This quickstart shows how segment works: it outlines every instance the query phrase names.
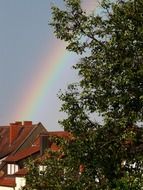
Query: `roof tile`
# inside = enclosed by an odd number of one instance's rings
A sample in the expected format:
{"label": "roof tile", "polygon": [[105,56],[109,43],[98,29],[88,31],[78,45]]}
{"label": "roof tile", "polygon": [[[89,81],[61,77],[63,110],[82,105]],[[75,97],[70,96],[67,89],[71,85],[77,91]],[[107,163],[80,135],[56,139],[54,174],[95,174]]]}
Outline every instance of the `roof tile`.
{"label": "roof tile", "polygon": [[15,139],[11,145],[10,145],[9,141],[10,143],[10,126],[1,126],[0,129],[0,134],[2,138],[0,138],[0,158],[2,158],[6,156],[16,149],[21,143],[22,145],[22,143],[34,128],[36,128],[37,125],[33,125],[31,126],[17,126],[19,129],[17,137]]}
{"label": "roof tile", "polygon": [[0,186],[13,187],[17,186],[16,185],[15,178],[11,177],[2,177],[4,178],[0,178]]}

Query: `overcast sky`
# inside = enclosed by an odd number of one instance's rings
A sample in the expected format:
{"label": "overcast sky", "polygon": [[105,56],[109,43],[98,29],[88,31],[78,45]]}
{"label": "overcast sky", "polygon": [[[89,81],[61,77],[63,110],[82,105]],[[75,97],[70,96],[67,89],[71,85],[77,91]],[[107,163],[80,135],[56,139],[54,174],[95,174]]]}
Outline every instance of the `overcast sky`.
{"label": "overcast sky", "polygon": [[[61,7],[63,7],[62,0],[0,0],[0,93],[0,125],[5,125],[16,120],[31,120],[34,122],[42,122],[45,127],[50,130],[59,130],[58,120],[63,117],[63,114],[59,113],[60,105],[57,95],[59,89],[66,89],[67,84],[76,81],[77,77],[75,71],[71,69],[72,65],[76,63],[78,59],[74,54],[66,55],[66,61],[59,70],[56,74],[55,80],[49,86],[47,80],[47,87],[43,88],[41,99],[38,99],[38,93],[41,93],[37,90],[32,92],[37,94],[37,106],[35,106],[34,111],[28,114],[28,105],[25,111],[26,113],[24,118],[22,115],[22,105],[26,103],[28,95],[30,96],[30,89],[35,88],[32,86],[38,85],[38,76],[42,76],[43,69],[47,63],[47,75],[48,73],[48,58],[46,58],[46,64],[43,60],[46,55],[53,55],[53,63],[56,55],[56,52],[55,46],[56,42],[52,29],[48,24],[51,18],[51,12],[50,7],[54,4]],[[83,6],[88,8],[90,11],[95,5],[95,0],[84,0]],[[61,58],[66,54],[63,49],[61,54]],[[57,46],[59,43],[57,40]],[[64,48],[63,44],[61,48]],[[43,85],[40,82],[39,85]],[[53,71],[52,70],[54,76],[54,69]]]}

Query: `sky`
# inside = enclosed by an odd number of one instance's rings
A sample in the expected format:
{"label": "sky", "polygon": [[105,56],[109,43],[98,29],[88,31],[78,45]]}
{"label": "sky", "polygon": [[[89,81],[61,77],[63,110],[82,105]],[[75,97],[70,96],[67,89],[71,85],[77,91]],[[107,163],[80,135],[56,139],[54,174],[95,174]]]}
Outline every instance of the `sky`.
{"label": "sky", "polygon": [[[55,5],[59,7],[63,7],[63,0],[0,0],[0,125],[6,125],[15,121],[25,121],[30,120],[34,123],[40,122],[49,130],[61,130],[58,121],[64,117],[64,114],[59,112],[61,103],[57,95],[60,89],[64,91],[68,84],[78,80],[77,73],[71,67],[80,59],[74,53],[70,53],[65,50],[65,43],[56,39],[53,33],[53,29],[49,25],[51,18],[51,6]],[[92,11],[96,5],[96,0],[83,0],[82,3],[83,8],[88,12]]]}

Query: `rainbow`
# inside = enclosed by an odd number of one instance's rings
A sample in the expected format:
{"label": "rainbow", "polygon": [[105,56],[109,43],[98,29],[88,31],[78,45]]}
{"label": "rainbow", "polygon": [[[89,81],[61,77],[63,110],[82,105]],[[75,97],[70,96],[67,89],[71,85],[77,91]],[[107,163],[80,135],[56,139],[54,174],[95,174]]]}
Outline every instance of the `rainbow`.
{"label": "rainbow", "polygon": [[[66,50],[66,44],[62,42],[59,40],[55,40],[54,42],[50,43],[51,47],[45,58],[41,60],[37,69],[36,68],[37,73],[34,74],[35,78],[32,79],[26,87],[26,90],[25,87],[22,93],[21,91],[22,97],[20,98],[20,102],[17,103],[18,106],[12,116],[12,120],[22,120],[33,119],[42,103],[43,100],[45,96],[50,88],[57,80],[60,73],[63,69],[65,65],[71,57],[67,51]],[[93,9],[93,3],[94,1],[94,6],[96,5],[96,1],[95,0],[87,1],[83,0],[83,5],[82,3],[83,8],[86,8],[90,10]]]}
{"label": "rainbow", "polygon": [[56,41],[52,46],[46,56],[41,62],[36,70],[38,72],[34,74],[35,78],[30,82],[29,80],[29,85],[25,88],[28,90],[24,90],[21,94],[23,94],[23,97],[21,97],[21,101],[17,104],[19,105],[12,117],[15,120],[24,120],[33,118],[41,104],[44,97],[47,93],[51,86],[56,82],[58,77],[60,73],[63,69],[65,64],[67,63],[69,58],[70,58],[69,54],[66,50],[66,45],[57,39]]}

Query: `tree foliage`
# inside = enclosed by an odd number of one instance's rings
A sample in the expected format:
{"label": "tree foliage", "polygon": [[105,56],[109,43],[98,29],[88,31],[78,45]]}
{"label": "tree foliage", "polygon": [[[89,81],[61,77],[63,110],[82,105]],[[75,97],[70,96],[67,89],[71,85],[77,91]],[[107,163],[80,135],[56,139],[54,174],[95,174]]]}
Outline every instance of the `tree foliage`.
{"label": "tree foliage", "polygon": [[[52,7],[52,11],[53,19],[51,25],[53,26],[55,34],[58,38],[67,42],[67,49],[76,53],[82,55],[82,59],[74,67],[78,72],[80,79],[78,83],[69,85],[67,91],[60,94],[60,98],[63,102],[61,110],[67,113],[67,118],[60,122],[64,129],[73,135],[73,139],[58,143],[63,148],[58,152],[59,156],[49,159],[44,175],[48,184],[52,184],[52,188],[47,186],[43,189],[64,189],[90,190],[94,189],[117,190],[125,189],[136,190],[142,189],[143,185],[143,157],[142,153],[143,147],[143,129],[136,124],[143,122],[143,0],[115,0],[117,1],[105,0],[102,1],[99,13],[88,15],[82,10],[79,0],[64,0],[67,9],[62,10],[57,7]],[[103,123],[99,124],[94,121],[98,112],[103,117]],[[61,159],[57,159],[62,154],[66,155]],[[80,172],[80,165],[85,169]],[[56,183],[52,183],[53,178],[58,184],[58,188]],[[52,171],[47,168],[53,166]],[[52,175],[56,173],[56,180]],[[55,169],[54,165],[59,165]],[[39,180],[43,180],[40,176]],[[33,179],[31,174],[31,181]],[[35,187],[32,189],[39,189]]]}

